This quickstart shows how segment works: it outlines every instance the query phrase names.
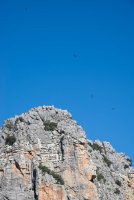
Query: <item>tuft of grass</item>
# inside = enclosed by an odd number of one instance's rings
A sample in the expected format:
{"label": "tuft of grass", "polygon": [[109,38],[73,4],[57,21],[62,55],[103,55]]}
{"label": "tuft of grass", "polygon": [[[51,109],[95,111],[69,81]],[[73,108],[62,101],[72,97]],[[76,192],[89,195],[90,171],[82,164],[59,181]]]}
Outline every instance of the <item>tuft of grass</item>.
{"label": "tuft of grass", "polygon": [[132,166],[133,162],[132,164],[132,159],[128,157],[127,160],[129,162],[129,166]]}
{"label": "tuft of grass", "polygon": [[51,170],[47,167],[40,164],[39,167],[40,171],[41,170],[43,174],[48,173],[48,174],[53,176],[53,177],[57,182],[59,184],[64,185],[64,181],[63,178],[52,170]]}
{"label": "tuft of grass", "polygon": [[105,162],[108,166],[109,167],[110,167],[112,163],[106,156],[103,156],[104,163]]}
{"label": "tuft of grass", "polygon": [[97,170],[97,180],[99,181],[103,180],[104,184],[106,181],[106,180],[102,173],[99,173]]}
{"label": "tuft of grass", "polygon": [[100,151],[101,154],[102,149],[103,148],[96,143],[95,142],[92,146],[93,150]]}
{"label": "tuft of grass", "polygon": [[115,183],[119,186],[123,185],[121,183],[121,181],[117,180],[116,180]]}
{"label": "tuft of grass", "polygon": [[125,164],[124,166],[124,170],[125,169],[129,168],[129,165]]}
{"label": "tuft of grass", "polygon": [[16,137],[13,135],[7,135],[7,137],[5,139],[5,144],[8,145],[12,146],[16,141]]}
{"label": "tuft of grass", "polygon": [[116,194],[120,194],[120,191],[117,187],[114,192]]}
{"label": "tuft of grass", "polygon": [[47,131],[54,131],[57,127],[57,123],[48,121],[44,121],[44,130]]}
{"label": "tuft of grass", "polygon": [[16,119],[21,122],[25,122],[24,118],[21,116],[20,116]]}
{"label": "tuft of grass", "polygon": [[9,120],[7,120],[5,124],[5,127],[9,129],[10,132],[13,128],[14,127],[12,122]]}

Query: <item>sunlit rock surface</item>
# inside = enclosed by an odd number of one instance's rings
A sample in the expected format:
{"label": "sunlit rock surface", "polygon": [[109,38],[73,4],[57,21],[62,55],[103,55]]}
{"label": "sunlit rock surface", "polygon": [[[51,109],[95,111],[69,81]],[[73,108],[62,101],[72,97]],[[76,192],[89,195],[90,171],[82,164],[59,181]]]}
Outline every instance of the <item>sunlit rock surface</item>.
{"label": "sunlit rock surface", "polygon": [[17,116],[6,121],[2,128],[0,130],[0,200],[107,200],[134,200],[134,172],[131,166],[131,160],[123,154],[116,153],[112,146],[107,142],[102,143],[98,141],[93,142],[86,139],[85,131],[74,121],[69,113],[64,110],[57,109],[51,106],[45,106],[32,109],[27,113]]}

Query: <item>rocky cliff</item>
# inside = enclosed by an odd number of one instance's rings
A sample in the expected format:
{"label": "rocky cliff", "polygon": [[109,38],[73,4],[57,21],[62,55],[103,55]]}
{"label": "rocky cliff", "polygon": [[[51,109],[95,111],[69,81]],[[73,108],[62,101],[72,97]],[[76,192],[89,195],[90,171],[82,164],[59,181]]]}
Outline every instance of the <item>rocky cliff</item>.
{"label": "rocky cliff", "polygon": [[130,158],[121,153],[117,153],[109,143],[105,142],[102,143],[98,141],[93,142],[87,139],[84,131],[72,118],[68,111],[57,109],[51,106],[44,106],[32,109],[27,113],[17,116],[6,121],[0,131],[0,200],[107,200],[134,200],[134,171],[132,167]]}

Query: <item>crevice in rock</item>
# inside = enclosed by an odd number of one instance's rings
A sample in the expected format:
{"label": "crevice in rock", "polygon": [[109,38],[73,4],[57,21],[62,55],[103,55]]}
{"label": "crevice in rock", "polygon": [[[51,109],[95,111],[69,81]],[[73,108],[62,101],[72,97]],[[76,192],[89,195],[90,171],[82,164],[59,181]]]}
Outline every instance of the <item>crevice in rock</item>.
{"label": "crevice in rock", "polygon": [[67,200],[71,200],[70,199],[67,195]]}
{"label": "crevice in rock", "polygon": [[76,190],[72,187],[68,185],[65,186],[69,187],[73,192],[76,192]]}
{"label": "crevice in rock", "polygon": [[91,180],[90,180],[93,184],[94,182],[95,177],[96,179],[96,175],[92,175]]}
{"label": "crevice in rock", "polygon": [[36,183],[37,177],[37,173],[36,169],[33,170],[33,174],[32,185],[33,183],[32,189],[34,192],[34,199],[37,200],[38,200],[38,196],[36,190]]}
{"label": "crevice in rock", "polygon": [[104,143],[102,143],[105,155],[106,154],[107,156],[107,153]]}
{"label": "crevice in rock", "polygon": [[22,171],[18,162],[14,159],[16,168],[20,171],[20,173],[24,176],[23,172]]}
{"label": "crevice in rock", "polygon": [[4,196],[4,200],[11,200],[6,196]]}
{"label": "crevice in rock", "polygon": [[75,169],[74,170],[75,178],[77,185],[76,183],[77,187],[76,185],[76,191],[74,191],[78,193],[78,199],[81,199],[80,189],[79,184],[79,176],[78,178],[77,174],[80,173],[79,169],[78,165],[79,167],[78,162],[78,154],[76,144],[75,143],[73,144],[74,148],[74,165]]}
{"label": "crevice in rock", "polygon": [[65,136],[61,137],[60,142],[60,146],[62,157],[62,161],[64,161],[64,152],[63,143],[64,137]]}

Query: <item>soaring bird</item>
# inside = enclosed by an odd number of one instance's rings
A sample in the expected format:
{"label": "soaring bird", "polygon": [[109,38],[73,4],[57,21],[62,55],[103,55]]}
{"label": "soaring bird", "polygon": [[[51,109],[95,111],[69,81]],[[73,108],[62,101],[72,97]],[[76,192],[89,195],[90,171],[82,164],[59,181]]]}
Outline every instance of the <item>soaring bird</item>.
{"label": "soaring bird", "polygon": [[74,52],[73,57],[76,58],[77,58],[77,56]]}
{"label": "soaring bird", "polygon": [[25,7],[24,10],[27,11],[29,9]]}

